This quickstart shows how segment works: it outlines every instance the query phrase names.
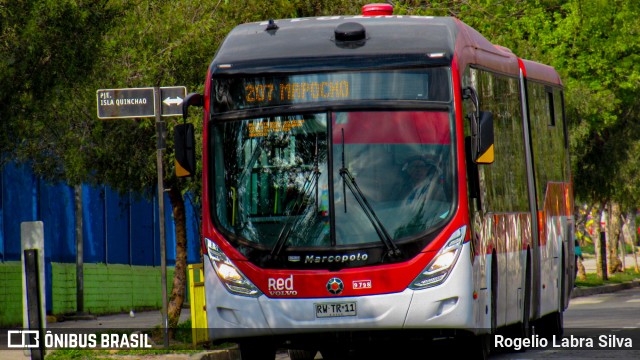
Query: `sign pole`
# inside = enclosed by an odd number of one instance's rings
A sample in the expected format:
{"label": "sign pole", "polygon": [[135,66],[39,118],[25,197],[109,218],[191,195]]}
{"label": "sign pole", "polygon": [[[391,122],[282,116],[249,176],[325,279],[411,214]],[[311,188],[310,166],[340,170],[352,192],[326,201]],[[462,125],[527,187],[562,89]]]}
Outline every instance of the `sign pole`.
{"label": "sign pole", "polygon": [[159,230],[160,240],[161,262],[162,303],[162,323],[163,329],[164,347],[168,348],[169,343],[168,338],[168,315],[167,286],[166,253],[166,241],[165,228],[164,205],[163,167],[163,151],[166,146],[165,142],[166,130],[165,123],[162,118],[161,111],[161,96],[159,87],[154,87],[154,93],[155,113],[157,136],[157,178],[159,217]]}
{"label": "sign pole", "polygon": [[140,118],[151,118],[155,117],[157,134],[157,174],[159,230],[160,244],[162,296],[162,323],[164,339],[164,347],[168,348],[169,344],[168,333],[168,314],[166,252],[165,218],[164,213],[163,158],[163,151],[166,147],[166,124],[162,118],[166,116],[182,116],[182,103],[186,95],[186,87],[182,86],[161,87],[110,89],[100,89],[96,91],[97,105],[97,115],[99,119]]}

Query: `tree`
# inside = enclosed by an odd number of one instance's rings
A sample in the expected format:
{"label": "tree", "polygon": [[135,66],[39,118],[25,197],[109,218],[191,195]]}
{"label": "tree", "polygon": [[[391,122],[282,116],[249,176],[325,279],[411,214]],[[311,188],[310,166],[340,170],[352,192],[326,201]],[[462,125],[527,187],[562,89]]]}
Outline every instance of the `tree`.
{"label": "tree", "polygon": [[48,179],[64,179],[75,185],[82,178],[86,168],[77,154],[87,136],[86,129],[75,121],[74,113],[85,110],[75,102],[76,85],[90,73],[92,64],[96,61],[101,34],[112,22],[120,9],[114,7],[107,10],[101,2],[56,1],[42,2],[20,0],[4,4],[0,7],[2,19],[0,51],[0,75],[3,85],[0,90],[2,135],[0,139],[0,151],[6,156],[31,163],[36,173]]}
{"label": "tree", "polygon": [[[122,192],[152,193],[151,189],[156,181],[155,150],[155,134],[153,122],[141,119],[126,121],[97,121],[95,91],[103,86],[124,87],[156,85],[165,81],[161,72],[168,68],[161,61],[157,68],[148,68],[141,57],[134,64],[132,57],[149,55],[143,45],[159,45],[140,35],[145,29],[128,27],[136,17],[151,20],[153,4],[133,6],[126,2],[106,1],[53,1],[45,2],[19,1],[1,7],[2,24],[0,56],[7,61],[0,64],[0,75],[7,86],[0,89],[0,97],[4,105],[0,111],[3,129],[0,148],[5,158],[29,163],[35,174],[45,179],[66,182],[72,185],[83,183],[107,184]],[[184,273],[186,235],[184,219],[184,204],[178,187],[170,187],[179,245],[176,274]],[[184,274],[181,278],[182,285],[174,286],[177,292],[175,306],[181,307],[184,290]],[[155,52],[161,55],[164,48],[157,48]]]}
{"label": "tree", "polygon": [[636,5],[623,1],[593,1],[589,2],[571,1],[562,7],[565,16],[557,16],[557,46],[550,51],[554,64],[560,68],[567,84],[567,102],[572,118],[572,145],[577,195],[582,198],[606,202],[610,199],[621,203],[624,208],[638,203],[638,180],[637,174],[638,154],[631,152],[638,147],[639,132],[636,113],[639,109],[640,81],[640,67],[637,63],[640,46],[640,26],[637,21],[640,11]]}
{"label": "tree", "polygon": [[[252,0],[248,2],[183,0],[178,2],[146,0],[131,2],[124,0],[107,1],[69,0],[39,2],[19,0],[0,7],[2,26],[0,37],[0,77],[5,85],[0,90],[1,103],[11,105],[0,109],[2,132],[0,139],[0,151],[13,160],[29,162],[37,175],[50,180],[61,180],[73,185],[83,183],[106,184],[121,192],[131,191],[151,195],[156,181],[156,135],[153,120],[144,119],[101,121],[96,120],[96,89],[178,85],[184,85],[191,91],[202,92],[206,71],[218,45],[232,28],[242,22],[297,16],[320,15],[349,8],[340,1],[268,1]],[[168,311],[170,327],[176,327],[184,299],[186,276],[186,228],[183,192],[190,191],[199,194],[199,178],[183,180],[174,176],[171,145],[171,132],[175,119],[167,125],[169,145],[164,161],[164,186],[168,192],[176,225],[176,264]],[[199,115],[189,118],[200,128]]]}
{"label": "tree", "polygon": [[577,196],[587,201],[596,201],[610,204],[611,225],[607,233],[610,271],[619,268],[619,259],[615,256],[620,228],[619,213],[637,207],[639,189],[638,164],[638,141],[640,134],[637,118],[640,90],[640,67],[637,63],[640,37],[640,27],[637,21],[640,11],[638,7],[623,1],[598,1],[586,2],[572,1],[562,6],[563,12],[556,17],[558,45],[550,51],[555,65],[561,69],[567,85],[567,101],[571,122],[573,169]]}

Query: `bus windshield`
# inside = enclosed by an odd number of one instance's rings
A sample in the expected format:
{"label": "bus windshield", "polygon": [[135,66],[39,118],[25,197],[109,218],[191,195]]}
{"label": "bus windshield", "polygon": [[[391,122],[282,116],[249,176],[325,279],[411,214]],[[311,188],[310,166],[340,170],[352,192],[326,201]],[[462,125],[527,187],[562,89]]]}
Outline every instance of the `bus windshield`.
{"label": "bus windshield", "polygon": [[452,210],[454,195],[454,184],[452,113],[445,111],[400,111],[360,111],[326,112],[281,115],[214,123],[213,130],[215,209],[216,220],[231,237],[264,248],[296,248],[350,246],[361,244],[410,241],[442,225]]}

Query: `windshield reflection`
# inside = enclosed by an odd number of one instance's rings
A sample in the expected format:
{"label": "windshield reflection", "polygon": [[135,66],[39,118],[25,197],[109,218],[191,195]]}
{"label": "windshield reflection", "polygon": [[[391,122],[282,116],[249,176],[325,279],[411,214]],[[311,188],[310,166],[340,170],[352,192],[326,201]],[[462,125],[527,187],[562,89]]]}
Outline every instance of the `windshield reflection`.
{"label": "windshield reflection", "polygon": [[[451,120],[448,112],[418,111],[391,111],[387,112],[346,112],[280,116],[214,124],[216,211],[217,220],[226,231],[245,241],[269,248],[273,256],[279,254],[282,249],[294,247],[325,247],[371,243],[383,243],[390,251],[397,241],[414,238],[441,224],[448,216],[452,207],[453,181]],[[359,190],[350,190],[346,181],[350,178],[340,174],[340,170],[352,178]],[[329,146],[333,154],[329,164]],[[331,222],[335,224],[332,235]]]}

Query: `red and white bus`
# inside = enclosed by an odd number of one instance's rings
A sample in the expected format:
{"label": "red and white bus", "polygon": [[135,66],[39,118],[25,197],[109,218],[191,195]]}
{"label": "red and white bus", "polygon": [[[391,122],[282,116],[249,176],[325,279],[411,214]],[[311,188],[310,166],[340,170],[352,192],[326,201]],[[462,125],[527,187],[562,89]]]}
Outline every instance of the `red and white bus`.
{"label": "red and white bus", "polygon": [[[537,334],[562,333],[562,315],[567,306],[574,279],[572,195],[567,129],[563,108],[563,88],[558,73],[551,67],[519,58],[506,48],[494,45],[459,19],[448,17],[394,16],[388,4],[365,5],[363,15],[272,20],[240,25],[229,33],[209,66],[204,95],[190,94],[184,106],[204,106],[202,224],[207,317],[211,341],[238,341],[243,358],[273,358],[277,347],[289,348],[293,359],[312,358],[319,350],[324,358],[337,358],[361,344],[372,348],[374,339],[397,341],[455,335],[468,343],[463,347],[486,358],[494,334],[505,329],[526,337],[535,325]],[[423,180],[412,182],[415,172],[422,172]]]}

